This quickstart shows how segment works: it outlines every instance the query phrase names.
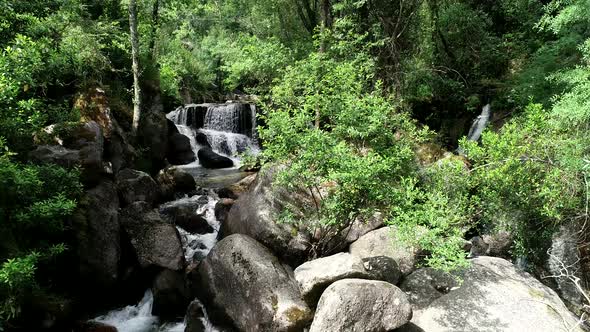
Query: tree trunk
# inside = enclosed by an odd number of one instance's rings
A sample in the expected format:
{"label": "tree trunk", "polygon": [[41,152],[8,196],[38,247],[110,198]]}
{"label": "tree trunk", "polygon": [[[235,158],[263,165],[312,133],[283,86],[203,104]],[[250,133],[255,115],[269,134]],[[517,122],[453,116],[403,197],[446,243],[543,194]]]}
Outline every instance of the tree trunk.
{"label": "tree trunk", "polygon": [[152,29],[150,39],[150,60],[153,64],[155,58],[156,46],[157,32],[159,25],[159,14],[160,0],[155,0],[153,5],[152,18]]}
{"label": "tree trunk", "polygon": [[129,0],[129,12],[130,34],[132,49],[132,68],[134,80],[134,97],[133,102],[134,106],[132,128],[132,136],[135,137],[138,131],[141,115],[141,92],[140,88],[139,57],[138,35],[137,28],[137,9],[136,0]]}
{"label": "tree trunk", "polygon": [[[326,51],[326,40],[325,35],[326,29],[330,27],[331,23],[330,10],[330,0],[321,0],[320,12],[321,16],[320,29],[320,50],[319,48],[320,59]],[[320,128],[321,113],[319,105],[316,105],[315,120],[315,128],[318,129]],[[320,71],[320,76],[321,78],[322,74]]]}

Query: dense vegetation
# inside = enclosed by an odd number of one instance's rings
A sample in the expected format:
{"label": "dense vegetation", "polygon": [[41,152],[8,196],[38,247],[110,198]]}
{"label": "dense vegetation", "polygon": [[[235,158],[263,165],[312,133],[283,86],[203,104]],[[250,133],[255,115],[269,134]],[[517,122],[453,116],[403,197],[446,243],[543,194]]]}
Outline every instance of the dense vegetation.
{"label": "dense vegetation", "polygon": [[[138,2],[141,79],[158,81],[167,109],[181,103],[222,100],[230,94],[256,94],[264,126],[259,132],[265,149],[259,161],[288,164],[278,180],[287,185],[305,187],[313,193],[329,193],[317,201],[317,213],[313,220],[296,220],[286,211],[286,220],[323,228],[334,237],[356,220],[379,212],[428,252],[425,263],[447,269],[467,264],[462,246],[467,234],[509,229],[516,240],[512,255],[526,257],[533,263],[542,263],[554,229],[565,223],[584,222],[588,219],[588,150],[590,139],[590,1],[477,0],[427,0],[405,1],[369,0],[146,0]],[[67,226],[82,191],[78,171],[31,163],[27,156],[34,145],[33,135],[51,123],[75,123],[81,119],[74,105],[75,95],[93,86],[104,88],[122,125],[129,130],[132,95],[131,45],[126,1],[56,0],[0,0],[0,243],[0,321],[15,320],[23,303],[34,293],[54,291],[59,274],[42,264],[68,251]],[[491,103],[496,119],[479,142],[456,140],[486,103]],[[331,250],[325,238],[318,240],[310,256],[326,255]],[[443,149],[454,150],[459,144],[465,156],[443,154]]]}

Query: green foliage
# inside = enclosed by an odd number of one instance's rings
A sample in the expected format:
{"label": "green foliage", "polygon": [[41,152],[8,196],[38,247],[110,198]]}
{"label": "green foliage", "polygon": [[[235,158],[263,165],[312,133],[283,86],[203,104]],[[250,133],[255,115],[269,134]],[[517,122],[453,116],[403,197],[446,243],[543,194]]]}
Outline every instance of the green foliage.
{"label": "green foliage", "polygon": [[[588,150],[577,147],[580,141],[553,127],[550,121],[550,115],[538,104],[530,104],[524,113],[503,127],[500,133],[489,132],[483,134],[481,147],[472,142],[462,142],[474,167],[471,173],[478,196],[481,202],[479,206],[481,221],[489,227],[503,227],[512,230],[516,238],[516,254],[525,255],[535,261],[540,262],[550,242],[550,237],[556,225],[570,220],[581,206],[581,197],[585,189],[582,184],[584,175],[582,161]],[[511,216],[508,220],[503,216]]]}
{"label": "green foliage", "polygon": [[13,154],[7,149],[4,140],[0,138],[0,226],[3,243],[0,257],[4,262],[0,271],[0,321],[12,319],[19,314],[22,303],[36,285],[35,274],[37,263],[40,259],[48,259],[63,252],[67,248],[62,242],[66,219],[71,215],[76,206],[76,200],[81,193],[82,187],[78,180],[79,172],[51,165],[38,166],[20,164],[12,160]]}

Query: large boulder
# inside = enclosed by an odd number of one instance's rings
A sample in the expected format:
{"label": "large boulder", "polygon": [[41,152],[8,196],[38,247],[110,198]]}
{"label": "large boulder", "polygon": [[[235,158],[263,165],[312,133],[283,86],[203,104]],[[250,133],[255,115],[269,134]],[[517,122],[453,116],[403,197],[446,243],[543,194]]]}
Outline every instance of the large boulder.
{"label": "large boulder", "polygon": [[307,304],[314,308],[323,291],[331,284],[339,280],[349,278],[361,278],[368,279],[370,277],[364,267],[361,259],[347,253],[341,253],[309,261],[301,265],[294,270],[295,278],[299,284],[302,295]]}
{"label": "large boulder", "polygon": [[157,175],[156,180],[160,187],[160,191],[163,199],[172,200],[175,194],[186,194],[196,189],[196,182],[193,176],[185,171],[174,167],[170,167],[161,170]]}
{"label": "large boulder", "polygon": [[227,198],[222,198],[216,203],[215,208],[214,210],[216,219],[222,223],[224,223],[227,218],[228,215],[231,208],[235,202],[233,199]]}
{"label": "large boulder", "polygon": [[95,87],[87,90],[77,96],[73,106],[80,112],[82,122],[87,122],[94,121],[101,128],[105,141],[105,158],[111,163],[112,171],[116,173],[123,168],[132,166],[134,161],[137,156],[137,152],[129,142],[124,130],[120,126],[113,113],[110,106],[110,102],[104,90]]}
{"label": "large boulder", "polygon": [[407,323],[412,318],[412,310],[405,293],[395,286],[387,282],[356,279],[344,279],[334,283],[325,290],[320,299],[310,332],[345,332],[349,331],[378,332],[385,332],[393,330]]}
{"label": "large boulder", "polygon": [[525,272],[517,270],[514,265],[504,259],[482,256],[471,260],[471,266],[461,273],[462,282],[458,288],[436,299],[424,309],[416,312],[413,321],[413,330],[430,332],[459,331],[533,331],[537,332],[570,331],[584,331],[578,324],[578,320],[570,313],[555,292]]}
{"label": "large boulder", "polygon": [[98,292],[111,289],[117,282],[119,278],[119,265],[121,254],[120,239],[119,202],[114,182],[104,181],[94,188],[88,190],[80,201],[77,210],[72,219],[72,227],[76,242],[76,250],[79,260],[79,267],[81,276],[87,283],[89,289],[94,289]]}
{"label": "large boulder", "polygon": [[420,251],[415,247],[407,244],[403,242],[398,238],[396,229],[393,227],[383,227],[368,233],[362,236],[356,241],[350,245],[349,253],[362,258],[366,258],[378,256],[384,256],[393,258],[399,266],[401,272],[405,275],[414,270]]}
{"label": "large boulder", "polygon": [[121,224],[130,241],[133,248],[139,264],[143,269],[152,266],[161,267],[176,271],[184,269],[185,264],[184,255],[180,236],[176,228],[172,225],[163,221],[157,210],[152,210],[150,205],[144,201],[140,201],[132,204],[122,211],[121,216]]}
{"label": "large boulder", "polygon": [[300,191],[287,189],[279,186],[272,185],[274,169],[267,169],[257,174],[256,180],[249,186],[249,190],[241,195],[235,202],[231,209],[223,226],[223,235],[236,234],[245,234],[255,239],[270,249],[282,259],[293,266],[297,266],[304,261],[310,246],[310,235],[289,223],[278,223],[279,216],[284,207],[288,205],[297,209],[297,213],[302,215],[307,211],[312,211],[313,204],[308,196]]}
{"label": "large boulder", "polygon": [[400,287],[407,294],[415,312],[424,308],[438,298],[446,294],[459,285],[459,281],[457,277],[450,274],[450,273],[428,267],[426,268],[421,268],[413,272],[409,275],[405,277]]}
{"label": "large boulder", "polygon": [[493,256],[506,258],[510,258],[510,252],[513,242],[513,238],[510,232],[506,231],[500,231],[490,234],[484,234],[480,236],[476,236],[471,239],[470,254],[471,257],[482,256]]}
{"label": "large boulder", "polygon": [[588,261],[582,257],[580,250],[581,237],[584,226],[576,222],[572,222],[561,226],[553,235],[546,263],[546,274],[555,277],[550,279],[554,282],[553,287],[560,295],[564,301],[576,314],[581,315],[585,308],[583,295],[578,288],[572,279],[579,278],[579,285],[588,285],[587,280],[590,276],[584,273],[582,262]]}
{"label": "large boulder", "polygon": [[202,305],[198,300],[193,300],[188,307],[185,318],[186,326],[184,332],[206,332],[206,327],[203,320],[205,317],[205,313],[204,309]]}
{"label": "large boulder", "polygon": [[234,166],[233,161],[229,158],[215,153],[211,148],[205,147],[198,150],[198,158],[201,165],[206,168],[212,169],[229,168]]}
{"label": "large boulder", "polygon": [[149,111],[151,112],[146,112],[142,115],[138,133],[138,140],[141,145],[147,148],[150,154],[144,154],[141,161],[145,169],[150,171],[152,174],[163,168],[165,165],[165,159],[167,154],[168,142],[168,124],[164,112],[156,111]]}
{"label": "large boulder", "polygon": [[311,311],[301,299],[301,295],[297,284],[288,271],[268,249],[250,237],[243,235],[236,234],[227,237],[220,241],[212,250],[207,257],[198,267],[198,275],[202,286],[201,297],[210,300],[210,315],[219,319],[229,319],[241,331],[301,331],[311,320]]}
{"label": "large boulder", "polygon": [[184,273],[177,271],[173,271],[165,269],[155,277],[152,287],[152,291],[154,300],[152,310],[152,314],[160,317],[165,320],[172,320],[183,317],[183,312],[187,306],[189,301],[188,289],[185,280]]}
{"label": "large boulder", "polygon": [[159,211],[163,217],[171,223],[177,225],[190,234],[203,234],[210,233],[214,231],[213,227],[209,224],[204,213],[202,214],[197,213],[199,208],[208,203],[208,199],[207,196],[194,196],[189,198],[185,198],[162,205],[159,207]]}
{"label": "large boulder", "polygon": [[188,164],[195,161],[196,157],[190,143],[190,139],[186,136],[182,134],[178,133],[174,133],[169,137],[168,141],[168,145],[167,158],[170,163],[174,165],[183,165]]}
{"label": "large boulder", "polygon": [[159,188],[156,182],[151,177],[149,174],[137,170],[129,169],[125,169],[118,173],[116,177],[117,186],[120,197],[123,204],[128,205],[140,201],[144,201],[151,205],[153,205],[159,196]]}
{"label": "large boulder", "polygon": [[384,256],[376,256],[372,257],[368,257],[363,259],[363,264],[365,268],[371,279],[385,281],[397,285],[401,277],[401,272],[398,265],[394,259],[390,257]]}
{"label": "large boulder", "polygon": [[30,154],[31,159],[43,163],[53,163],[67,168],[76,167],[80,167],[82,171],[82,181],[89,186],[96,185],[100,180],[102,174],[109,170],[103,160],[104,142],[102,130],[95,121],[68,123],[46,127],[35,139],[40,143],[50,143],[50,145],[40,145],[33,151]]}

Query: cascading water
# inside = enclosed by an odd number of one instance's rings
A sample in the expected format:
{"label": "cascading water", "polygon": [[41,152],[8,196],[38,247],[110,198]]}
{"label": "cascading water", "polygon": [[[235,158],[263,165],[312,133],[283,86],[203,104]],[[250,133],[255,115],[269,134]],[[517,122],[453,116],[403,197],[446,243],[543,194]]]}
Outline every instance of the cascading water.
{"label": "cascading water", "polygon": [[177,108],[177,109],[167,114],[167,118],[175,123],[181,134],[189,137],[193,151],[196,152],[205,145],[197,143],[195,136],[202,133],[211,147],[216,153],[232,158],[235,164],[239,165],[239,160],[238,155],[242,153],[249,152],[256,155],[259,151],[257,142],[256,125],[256,110],[254,105],[235,103],[228,103],[224,104],[191,104]]}
{"label": "cascading water", "polygon": [[[188,196],[163,204],[159,207],[161,214],[168,209],[190,206],[194,213],[203,217],[213,231],[205,234],[193,234],[178,226],[176,227],[180,236],[186,260],[189,264],[204,259],[217,242],[220,224],[215,215],[215,207],[219,199],[212,189],[239,181],[244,173],[238,170],[239,162],[238,154],[248,151],[255,154],[259,152],[256,131],[256,114],[254,105],[234,103],[216,104],[187,105],[167,114],[167,118],[174,122],[180,133],[188,137],[195,156],[204,145],[198,142],[197,136],[206,137],[207,142],[216,153],[229,157],[234,161],[234,167],[230,169],[210,170],[202,168],[198,161],[187,165],[177,166],[192,174],[200,187],[210,190],[205,194]],[[154,300],[151,290],[147,290],[139,304],[115,310],[93,320],[116,327],[119,332],[180,332],[185,330],[186,322],[177,322],[161,324],[157,316],[152,315],[152,308]],[[201,319],[206,332],[217,332],[210,322],[204,307],[198,303],[202,307],[204,315]],[[209,183],[202,178],[217,178]]]}
{"label": "cascading water", "polygon": [[474,121],[471,127],[467,136],[467,140],[477,141],[479,140],[485,128],[489,122],[491,117],[491,106],[492,105],[488,104],[483,107],[482,112]]}
{"label": "cascading water", "polygon": [[[136,306],[130,306],[117,310],[112,311],[103,316],[100,316],[92,320],[115,327],[118,332],[184,332],[186,328],[186,322],[168,323],[159,325],[159,319],[151,314],[154,300],[152,292],[147,290],[142,299]],[[219,332],[210,322],[205,309],[199,301],[198,303],[202,308],[204,316],[201,319],[205,328],[204,332]]]}
{"label": "cascading water", "polygon": [[[490,120],[491,116],[491,106],[492,105],[488,104],[483,107],[482,112],[473,122],[467,135],[467,139],[473,141],[477,141],[480,139],[483,132]],[[464,150],[459,146],[456,151],[460,155],[464,155]]]}

